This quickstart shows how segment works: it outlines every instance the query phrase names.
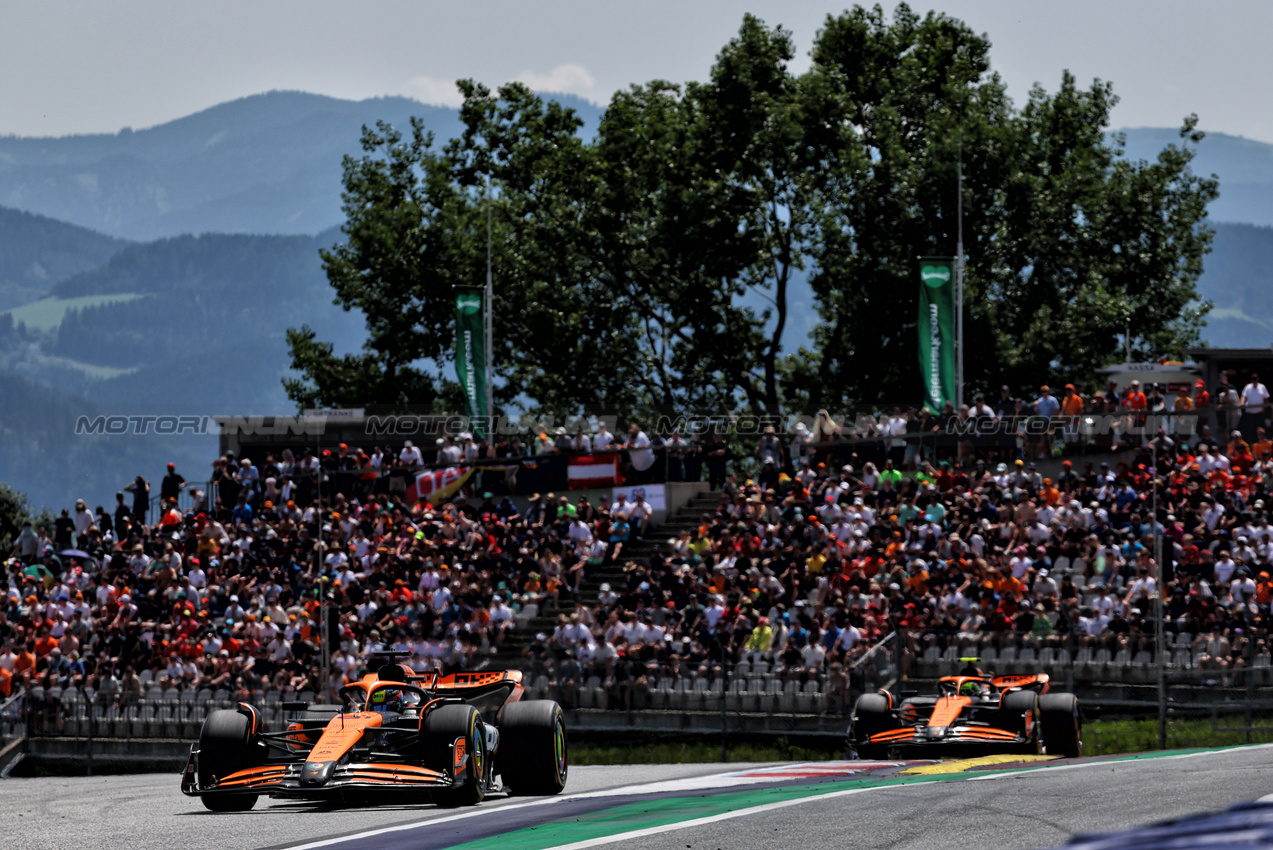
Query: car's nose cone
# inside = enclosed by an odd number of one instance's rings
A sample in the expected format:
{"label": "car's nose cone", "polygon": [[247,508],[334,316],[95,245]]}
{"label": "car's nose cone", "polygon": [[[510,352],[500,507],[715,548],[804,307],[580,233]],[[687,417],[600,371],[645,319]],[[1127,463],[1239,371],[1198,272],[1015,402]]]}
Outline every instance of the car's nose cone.
{"label": "car's nose cone", "polygon": [[303,786],[311,787],[324,785],[330,780],[335,767],[335,762],[307,762],[302,769],[300,781]]}

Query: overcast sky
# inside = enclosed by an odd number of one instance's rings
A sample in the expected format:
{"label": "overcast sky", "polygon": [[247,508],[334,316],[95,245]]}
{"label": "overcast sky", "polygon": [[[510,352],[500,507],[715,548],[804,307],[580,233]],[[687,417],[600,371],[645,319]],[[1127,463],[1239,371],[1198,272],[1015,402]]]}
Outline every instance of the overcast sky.
{"label": "overcast sky", "polygon": [[[352,99],[401,94],[434,103],[456,103],[453,80],[470,76],[492,85],[518,78],[539,89],[570,92],[603,104],[615,89],[652,79],[700,80],[747,10],[793,31],[799,48],[797,69],[805,67],[812,38],[827,14],[844,9],[842,5],[769,0],[679,0],[672,2],[431,0],[339,2],[335,0],[222,0],[196,3],[156,0],[24,2],[0,2],[0,135],[51,136],[154,126],[225,101],[273,89],[301,90]],[[1114,114],[1114,127],[1177,126],[1184,114],[1198,112],[1202,128],[1273,142],[1273,53],[1265,43],[1273,30],[1273,1],[1249,0],[1219,2],[1075,0],[1044,3],[1025,0],[952,0],[941,5],[914,3],[916,10],[941,9],[990,36],[994,64],[1019,104],[1034,81],[1054,90],[1065,68],[1085,84],[1095,77],[1112,81],[1122,100]]]}

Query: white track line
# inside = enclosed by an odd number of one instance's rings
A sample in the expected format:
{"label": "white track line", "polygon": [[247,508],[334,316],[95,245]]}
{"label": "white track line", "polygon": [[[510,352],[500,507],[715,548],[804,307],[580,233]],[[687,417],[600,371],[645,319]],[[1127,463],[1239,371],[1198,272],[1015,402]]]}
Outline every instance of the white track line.
{"label": "white track line", "polygon": [[763,813],[815,801],[824,801],[886,788],[894,788],[900,786],[880,785],[832,792],[756,806],[706,817],[591,839],[565,845],[558,845],[552,850],[579,850],[699,826],[710,824],[744,816]]}
{"label": "white track line", "polygon": [[312,850],[341,843],[456,821],[496,812],[503,812],[561,802],[564,798],[550,798],[485,809],[478,808],[467,812],[438,818],[413,822],[309,842],[304,844],[287,846],[286,850]]}

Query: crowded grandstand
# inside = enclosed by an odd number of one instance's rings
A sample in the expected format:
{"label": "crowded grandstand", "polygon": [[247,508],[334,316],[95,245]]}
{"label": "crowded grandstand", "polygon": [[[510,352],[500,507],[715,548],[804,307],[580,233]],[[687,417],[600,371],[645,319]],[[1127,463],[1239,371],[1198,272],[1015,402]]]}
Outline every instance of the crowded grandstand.
{"label": "crowded grandstand", "polygon": [[[414,669],[522,668],[531,687],[573,708],[705,708],[727,691],[744,709],[844,713],[883,666],[894,676],[937,675],[969,653],[1004,672],[1058,666],[1074,675],[1134,680],[1155,661],[1155,591],[1163,583],[1167,664],[1208,669],[1224,684],[1269,665],[1266,622],[1273,593],[1267,390],[1254,375],[1247,386],[1186,387],[1169,400],[1158,386],[1111,387],[1084,400],[1072,386],[1019,399],[1004,386],[999,398],[937,413],[893,408],[849,420],[826,414],[749,435],[717,428],[647,434],[643,427],[551,429],[487,441],[467,432],[442,435],[428,454],[408,439],[398,447],[350,445],[216,458],[206,481],[191,485],[171,464],[156,485],[140,475],[120,491],[111,509],[78,501],[50,523],[25,525],[7,561],[8,596],[0,615],[0,692],[119,706],[151,701],[318,698],[361,676],[379,650],[407,650]],[[638,489],[593,496],[598,477],[603,482],[692,488],[678,510],[656,510]],[[559,489],[525,492],[541,482],[553,458],[567,464]],[[1103,414],[1109,429],[1085,428]]]}

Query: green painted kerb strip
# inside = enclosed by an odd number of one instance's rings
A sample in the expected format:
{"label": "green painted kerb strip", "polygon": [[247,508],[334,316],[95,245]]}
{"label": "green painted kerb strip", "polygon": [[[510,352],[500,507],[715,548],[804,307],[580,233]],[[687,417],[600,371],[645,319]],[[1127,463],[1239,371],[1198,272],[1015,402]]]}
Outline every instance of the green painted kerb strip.
{"label": "green painted kerb strip", "polygon": [[[622,805],[590,813],[571,820],[550,821],[539,825],[456,845],[452,850],[508,850],[511,846],[524,850],[539,850],[622,833],[682,822],[798,798],[813,798],[842,790],[960,780],[1022,770],[1048,769],[1046,762],[1036,766],[1016,767],[1001,771],[988,770],[957,774],[894,777],[883,780],[869,777],[684,797],[670,797]],[[1179,750],[1154,752],[1100,760],[1104,762],[1127,761],[1183,754],[1205,750]]]}
{"label": "green painted kerb strip", "polygon": [[590,813],[568,821],[551,821],[541,825],[458,845],[465,850],[507,850],[510,846],[524,850],[542,850],[560,845],[652,827],[681,822],[800,797],[814,797],[834,791],[880,784],[904,784],[920,780],[914,779],[879,781],[864,780],[840,781],[808,785],[790,786],[690,797],[663,798],[623,805]]}

